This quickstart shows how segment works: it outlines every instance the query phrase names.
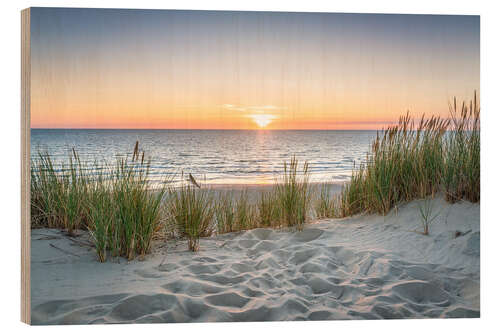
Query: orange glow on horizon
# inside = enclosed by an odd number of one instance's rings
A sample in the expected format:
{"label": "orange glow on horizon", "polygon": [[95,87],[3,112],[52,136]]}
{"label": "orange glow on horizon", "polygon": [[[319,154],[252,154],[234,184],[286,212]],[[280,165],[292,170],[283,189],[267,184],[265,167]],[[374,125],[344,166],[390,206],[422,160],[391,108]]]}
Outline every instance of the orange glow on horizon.
{"label": "orange glow on horizon", "polygon": [[[330,112],[317,110],[299,112],[293,109],[271,113],[228,112],[217,107],[211,108],[179,108],[174,111],[168,111],[156,110],[150,107],[145,107],[146,112],[141,112],[141,108],[133,109],[129,106],[120,110],[119,106],[111,107],[106,112],[102,112],[95,108],[87,109],[83,106],[79,107],[75,106],[67,107],[74,112],[67,112],[65,108],[54,109],[50,112],[32,112],[31,121],[31,128],[51,128],[140,129],[229,129],[254,130],[258,129],[279,130],[318,130],[322,129],[329,130],[366,129],[365,130],[381,129],[397,122],[399,116],[405,112],[403,107],[389,112],[357,112],[346,105],[342,105],[343,112],[332,106]],[[418,117],[423,113],[430,114],[423,109],[418,112],[410,112],[413,116]],[[446,118],[447,112],[434,112]]]}

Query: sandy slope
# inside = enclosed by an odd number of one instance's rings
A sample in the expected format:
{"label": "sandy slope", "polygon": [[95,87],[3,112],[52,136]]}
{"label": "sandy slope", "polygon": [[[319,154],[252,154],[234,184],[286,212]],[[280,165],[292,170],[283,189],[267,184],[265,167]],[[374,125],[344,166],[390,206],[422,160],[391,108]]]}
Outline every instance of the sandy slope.
{"label": "sandy slope", "polygon": [[[432,226],[429,237],[413,231],[421,228],[417,201],[406,205],[386,216],[362,216],[341,220],[325,220],[310,225],[302,232],[259,229],[201,240],[201,252],[194,254],[187,251],[185,242],[171,243],[168,247],[158,248],[145,261],[97,263],[91,250],[68,240],[60,232],[46,229],[32,231],[32,319],[34,324],[67,324],[134,322],[242,321],[356,319],[434,317],[479,317],[479,205],[467,203],[447,204],[441,199],[434,199],[435,209],[441,214]],[[466,234],[456,238],[456,230]],[[59,249],[67,250],[75,255],[65,253]]]}

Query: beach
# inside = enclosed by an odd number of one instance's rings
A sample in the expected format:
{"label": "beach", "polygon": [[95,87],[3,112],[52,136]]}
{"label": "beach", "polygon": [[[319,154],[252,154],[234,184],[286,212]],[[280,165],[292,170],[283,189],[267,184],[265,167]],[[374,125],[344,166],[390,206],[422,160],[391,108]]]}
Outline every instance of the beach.
{"label": "beach", "polygon": [[113,258],[104,263],[97,262],[95,250],[88,245],[88,232],[80,231],[71,240],[63,231],[52,229],[33,229],[31,244],[31,286],[32,324],[56,324],[259,321],[411,318],[480,317],[480,204],[464,201],[450,204],[439,195],[430,201],[438,215],[427,235],[423,235],[419,209],[422,199],[400,204],[386,215],[356,215],[348,218],[315,220],[305,225],[302,232],[292,228],[270,229],[262,228],[201,238],[199,253],[188,252],[186,240],[155,240],[151,254],[129,261],[123,258]]}

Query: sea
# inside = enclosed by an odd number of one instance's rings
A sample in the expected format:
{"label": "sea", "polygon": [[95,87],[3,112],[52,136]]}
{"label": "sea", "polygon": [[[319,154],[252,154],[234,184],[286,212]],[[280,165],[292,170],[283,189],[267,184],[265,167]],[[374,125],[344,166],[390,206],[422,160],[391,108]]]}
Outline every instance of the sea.
{"label": "sea", "polygon": [[311,182],[322,182],[341,183],[349,180],[354,167],[364,161],[372,141],[376,136],[376,131],[356,130],[155,130],[133,129],[31,129],[31,158],[38,158],[38,153],[49,153],[58,172],[63,170],[74,148],[82,162],[92,165],[96,163],[112,165],[119,159],[132,159],[135,143],[139,142],[140,156],[144,152],[145,160],[149,162],[149,180],[153,183],[162,182],[165,178],[174,179],[190,174],[199,181],[208,184],[271,184],[279,178],[283,171],[283,164],[295,156],[301,167],[304,162],[308,162]]}

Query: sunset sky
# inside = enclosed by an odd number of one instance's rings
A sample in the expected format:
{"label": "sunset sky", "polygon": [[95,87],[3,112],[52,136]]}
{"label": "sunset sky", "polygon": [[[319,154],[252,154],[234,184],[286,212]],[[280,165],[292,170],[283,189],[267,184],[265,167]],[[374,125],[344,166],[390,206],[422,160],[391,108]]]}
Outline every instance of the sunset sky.
{"label": "sunset sky", "polygon": [[380,129],[408,110],[416,116],[424,113],[448,116],[447,102],[453,97],[469,99],[479,87],[479,16],[447,16],[253,12],[242,12],[33,8],[31,12],[31,54],[32,58],[31,115],[31,128],[178,128],[211,129]]}

